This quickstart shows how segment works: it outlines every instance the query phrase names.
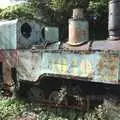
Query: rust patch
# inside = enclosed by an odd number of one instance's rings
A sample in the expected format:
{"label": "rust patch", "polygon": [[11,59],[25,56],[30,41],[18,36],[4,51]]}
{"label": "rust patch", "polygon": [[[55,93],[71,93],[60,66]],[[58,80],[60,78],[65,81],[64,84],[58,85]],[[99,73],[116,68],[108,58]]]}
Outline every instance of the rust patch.
{"label": "rust patch", "polygon": [[116,75],[118,67],[118,64],[115,63],[118,63],[119,59],[118,57],[114,55],[104,54],[103,53],[102,58],[99,63],[98,66],[98,70],[102,79],[101,80],[103,79],[104,81],[117,82],[119,82],[117,81],[119,80],[115,81],[115,79],[114,79],[117,74]]}
{"label": "rust patch", "polygon": [[77,46],[73,46],[66,43],[62,44],[61,49],[68,50],[83,51],[81,50],[85,51],[84,50],[88,51],[89,49],[90,43],[86,41],[87,42],[83,42],[79,43],[79,45]]}
{"label": "rust patch", "polygon": [[4,84],[8,86],[12,86],[13,84],[13,80],[11,74],[12,76],[11,71],[11,67],[6,59],[3,63],[3,74]]}
{"label": "rust patch", "polygon": [[0,51],[0,61],[1,63],[4,59],[4,53],[1,49]]}
{"label": "rust patch", "polygon": [[12,72],[11,70],[14,66],[15,68],[16,63],[17,65],[18,55],[18,51],[16,50],[12,50],[4,51],[6,50],[1,50],[0,53],[0,62],[2,62],[3,66],[3,80],[5,85],[8,86],[12,86],[13,84]]}

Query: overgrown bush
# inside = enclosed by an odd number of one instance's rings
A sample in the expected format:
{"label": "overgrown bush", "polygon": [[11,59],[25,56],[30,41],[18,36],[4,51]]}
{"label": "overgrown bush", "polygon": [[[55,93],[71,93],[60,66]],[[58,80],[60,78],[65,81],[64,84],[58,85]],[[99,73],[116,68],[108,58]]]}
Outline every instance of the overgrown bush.
{"label": "overgrown bush", "polygon": [[35,13],[34,8],[31,3],[22,3],[24,4],[13,5],[15,6],[10,6],[4,9],[1,9],[0,12],[0,19],[14,19],[23,17],[26,18],[33,19]]}
{"label": "overgrown bush", "polygon": [[[92,12],[92,14],[96,15],[97,16],[102,16],[107,13],[108,13],[108,1],[110,0],[93,0],[95,1],[91,0],[89,2],[88,10]],[[91,14],[91,13],[90,12],[90,14]]]}

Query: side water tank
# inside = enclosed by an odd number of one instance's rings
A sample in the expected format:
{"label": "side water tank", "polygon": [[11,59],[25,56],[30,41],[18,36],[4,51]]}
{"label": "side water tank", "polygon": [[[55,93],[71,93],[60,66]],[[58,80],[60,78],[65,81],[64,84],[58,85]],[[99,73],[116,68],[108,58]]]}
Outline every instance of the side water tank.
{"label": "side water tank", "polygon": [[111,0],[109,3],[109,21],[108,25],[109,35],[110,39],[112,37],[119,37],[120,35],[120,0]]}

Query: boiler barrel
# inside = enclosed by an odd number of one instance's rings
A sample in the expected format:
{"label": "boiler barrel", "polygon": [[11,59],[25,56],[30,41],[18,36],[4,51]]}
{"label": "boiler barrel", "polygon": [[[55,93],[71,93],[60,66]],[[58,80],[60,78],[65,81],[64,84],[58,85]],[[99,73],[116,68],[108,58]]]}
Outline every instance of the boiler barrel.
{"label": "boiler barrel", "polygon": [[120,0],[111,0],[109,3],[109,21],[108,25],[109,35],[111,37],[119,37],[120,35]]}

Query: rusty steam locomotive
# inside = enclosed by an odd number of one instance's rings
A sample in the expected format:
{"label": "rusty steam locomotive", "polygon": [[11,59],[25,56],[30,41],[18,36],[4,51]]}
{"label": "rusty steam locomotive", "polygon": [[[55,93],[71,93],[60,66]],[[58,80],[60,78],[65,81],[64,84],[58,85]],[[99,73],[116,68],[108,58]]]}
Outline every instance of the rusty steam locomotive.
{"label": "rusty steam locomotive", "polygon": [[[68,107],[77,108],[84,107],[85,105],[89,106],[89,101],[96,99],[102,99],[106,96],[109,96],[110,94],[119,96],[120,64],[120,26],[119,22],[120,18],[119,8],[120,6],[120,0],[111,0],[109,3],[109,24],[108,28],[109,32],[109,36],[107,40],[101,41],[89,41],[88,22],[84,17],[82,9],[74,9],[72,18],[69,21],[69,35],[68,42],[63,43],[59,41],[59,32],[58,28],[54,27],[47,27],[30,20],[20,20],[4,21],[0,21],[0,79],[2,84],[8,89],[12,88],[14,86],[15,91],[18,87],[21,92],[22,90],[21,94],[25,95],[30,100],[40,101],[45,104],[49,104],[55,106]],[[43,27],[44,29],[44,38],[43,35]]]}

